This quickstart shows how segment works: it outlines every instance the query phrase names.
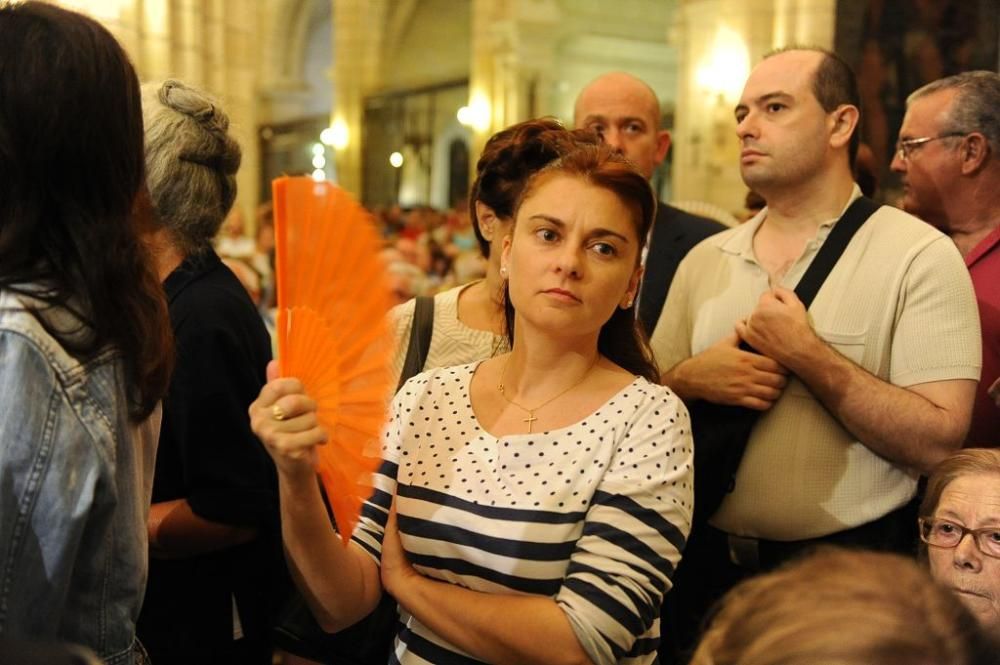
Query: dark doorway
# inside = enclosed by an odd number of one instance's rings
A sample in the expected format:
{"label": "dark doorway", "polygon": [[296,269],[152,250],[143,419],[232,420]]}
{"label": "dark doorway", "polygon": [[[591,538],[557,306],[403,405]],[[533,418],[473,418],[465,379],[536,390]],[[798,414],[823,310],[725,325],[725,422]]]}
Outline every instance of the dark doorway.
{"label": "dark doorway", "polygon": [[465,142],[456,138],[449,144],[449,176],[448,203],[453,208],[468,196],[469,182],[469,148]]}

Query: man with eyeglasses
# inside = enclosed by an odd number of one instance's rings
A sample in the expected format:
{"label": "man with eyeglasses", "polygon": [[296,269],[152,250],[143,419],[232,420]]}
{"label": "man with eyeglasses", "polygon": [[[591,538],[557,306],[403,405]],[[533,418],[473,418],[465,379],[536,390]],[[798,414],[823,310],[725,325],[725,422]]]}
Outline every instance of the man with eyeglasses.
{"label": "man with eyeglasses", "polygon": [[930,476],[925,497],[920,508],[921,555],[926,557],[932,576],[945,586],[953,590],[986,630],[996,637],[1000,637],[1000,449],[969,448],[956,453],[939,464]]}
{"label": "man with eyeglasses", "polygon": [[903,208],[950,236],[963,256],[971,276],[979,305],[983,350],[983,368],[966,445],[1000,446],[1000,302],[1000,74],[975,70],[935,81],[910,94],[891,169],[901,174],[904,187]]}

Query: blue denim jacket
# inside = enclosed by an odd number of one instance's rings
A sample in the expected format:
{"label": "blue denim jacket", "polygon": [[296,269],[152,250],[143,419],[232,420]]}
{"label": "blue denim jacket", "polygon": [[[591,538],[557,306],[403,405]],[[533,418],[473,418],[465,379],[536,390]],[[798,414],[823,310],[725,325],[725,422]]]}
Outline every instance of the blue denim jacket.
{"label": "blue denim jacket", "polygon": [[[147,522],[156,442],[159,430],[159,409],[139,427],[128,419],[121,363],[110,349],[83,365],[67,353],[24,306],[26,298],[4,291],[0,293],[0,567],[0,635],[44,641],[63,641],[86,645],[112,665],[142,663],[142,651],[135,639],[135,621],[139,612],[147,575]],[[47,310],[46,318],[71,327],[76,322],[65,310]]]}

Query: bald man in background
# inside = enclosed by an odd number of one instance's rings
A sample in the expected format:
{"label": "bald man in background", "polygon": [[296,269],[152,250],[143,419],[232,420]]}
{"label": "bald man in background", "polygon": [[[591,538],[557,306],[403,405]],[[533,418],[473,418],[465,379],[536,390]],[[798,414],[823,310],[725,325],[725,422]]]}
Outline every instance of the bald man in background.
{"label": "bald man in background", "polygon": [[[648,180],[668,153],[671,143],[670,132],[660,128],[660,108],[658,99],[649,85],[635,77],[623,72],[612,72],[595,79],[581,91],[575,103],[574,124],[576,128],[590,129],[598,133],[605,142],[622,152]],[[691,248],[707,237],[727,228],[717,222],[693,215],[660,201],[649,241],[649,249],[638,304],[639,318],[650,335],[657,322],[677,266]]]}

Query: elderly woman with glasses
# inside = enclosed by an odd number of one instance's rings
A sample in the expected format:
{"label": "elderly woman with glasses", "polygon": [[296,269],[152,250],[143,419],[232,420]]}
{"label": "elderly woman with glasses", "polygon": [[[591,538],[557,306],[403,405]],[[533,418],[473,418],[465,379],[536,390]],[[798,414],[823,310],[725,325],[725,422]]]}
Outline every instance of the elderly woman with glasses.
{"label": "elderly woman with glasses", "polygon": [[920,507],[920,536],[931,573],[942,584],[952,589],[977,618],[985,629],[996,636],[1000,636],[1000,449],[966,449],[954,454],[940,463],[930,477],[926,495]]}

